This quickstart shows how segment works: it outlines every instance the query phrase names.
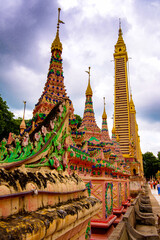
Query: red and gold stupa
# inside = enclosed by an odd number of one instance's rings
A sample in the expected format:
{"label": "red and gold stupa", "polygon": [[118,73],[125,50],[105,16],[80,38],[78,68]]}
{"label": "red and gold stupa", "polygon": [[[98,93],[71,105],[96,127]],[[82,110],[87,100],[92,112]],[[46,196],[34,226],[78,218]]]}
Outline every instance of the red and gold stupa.
{"label": "red and gold stupa", "polygon": [[129,204],[129,181],[128,176],[131,174],[125,169],[124,159],[121,154],[115,135],[110,140],[107,123],[107,116],[105,108],[105,101],[104,104],[104,110],[102,116],[102,130],[97,126],[94,113],[92,98],[93,94],[90,81],[90,66],[88,72],[89,76],[87,89],[85,94],[86,98],[84,112],[81,126],[77,131],[73,131],[71,134],[73,141],[73,145],[70,146],[72,150],[69,155],[69,172],[77,172],[86,183],[87,187],[91,186],[90,195],[95,196],[102,201],[102,207],[99,212],[91,221],[92,233],[91,238],[96,239],[102,239],[99,237],[107,237],[114,228],[113,225],[115,225],[122,219],[122,215],[125,211],[125,209]]}

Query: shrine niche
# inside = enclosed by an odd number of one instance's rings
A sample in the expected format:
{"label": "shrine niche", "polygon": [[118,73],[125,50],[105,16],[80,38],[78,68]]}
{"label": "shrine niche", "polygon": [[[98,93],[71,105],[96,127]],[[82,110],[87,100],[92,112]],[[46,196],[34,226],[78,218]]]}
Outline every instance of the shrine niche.
{"label": "shrine niche", "polygon": [[107,217],[112,213],[113,209],[113,183],[106,183],[106,187],[105,198],[106,214],[106,218]]}

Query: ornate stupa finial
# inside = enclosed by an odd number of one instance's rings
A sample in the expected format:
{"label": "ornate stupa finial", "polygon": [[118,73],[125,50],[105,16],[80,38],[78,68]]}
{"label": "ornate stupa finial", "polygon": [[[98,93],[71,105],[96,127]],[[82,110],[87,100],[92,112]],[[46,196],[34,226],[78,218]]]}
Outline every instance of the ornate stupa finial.
{"label": "ornate stupa finial", "polygon": [[23,132],[26,127],[25,122],[24,118],[25,120],[25,111],[26,105],[26,101],[23,101],[24,105],[24,109],[22,123],[21,121],[20,128],[20,133],[24,133]]}
{"label": "ornate stupa finial", "polygon": [[132,96],[132,92],[130,92],[130,102],[133,102]]}
{"label": "ornate stupa finial", "polygon": [[92,94],[92,90],[90,84],[90,68],[92,67],[89,67],[89,71],[84,71],[87,73],[88,73],[89,76],[87,89],[86,92],[86,96],[92,96],[93,92]]}
{"label": "ornate stupa finial", "polygon": [[123,35],[121,27],[121,20],[119,17],[119,31],[117,44],[122,44],[123,46],[124,42],[122,35]]}
{"label": "ornate stupa finial", "polygon": [[115,127],[113,126],[112,130],[112,134],[115,134]]}
{"label": "ornate stupa finial", "polygon": [[119,30],[121,27],[121,18],[119,18]]}
{"label": "ornate stupa finial", "polygon": [[119,17],[119,35],[122,35],[121,23],[121,19]]}
{"label": "ornate stupa finial", "polygon": [[89,71],[85,71],[87,72],[89,76],[87,89],[85,95],[86,93],[86,96],[85,107],[82,122],[82,123],[79,129],[77,130],[80,132],[87,132],[87,134],[85,140],[87,140],[87,141],[92,137],[94,136],[95,137],[98,139],[100,139],[101,138],[100,129],[97,125],[96,121],[95,120],[93,105],[92,98],[92,90],[90,84],[90,68],[89,66]]}
{"label": "ornate stupa finial", "polygon": [[122,35],[123,35],[121,27],[121,19],[119,17],[119,39],[122,41],[123,40]]}
{"label": "ornate stupa finial", "polygon": [[60,50],[62,53],[62,43],[60,42],[59,33],[59,25],[60,23],[64,24],[64,22],[60,20],[60,13],[61,9],[59,7],[58,9],[58,18],[57,27],[57,31],[56,36],[52,44],[51,48],[51,52],[55,49]]}
{"label": "ornate stupa finial", "polygon": [[118,143],[119,141],[119,135],[117,133],[116,140]]}
{"label": "ornate stupa finial", "polygon": [[102,117],[102,119],[107,119],[107,115],[105,109],[105,105],[106,105],[105,101],[105,97],[103,97],[104,101],[104,109]]}
{"label": "ornate stupa finial", "polygon": [[123,35],[121,27],[121,20],[119,17],[119,29],[118,38],[117,42],[115,46],[115,54],[119,54],[127,52],[126,51],[126,46],[123,39],[122,35]]}
{"label": "ornate stupa finial", "polygon": [[136,113],[135,107],[132,97],[132,92],[130,95],[130,103],[129,101],[130,109],[131,114],[132,113]]}
{"label": "ornate stupa finial", "polygon": [[108,142],[109,144],[110,140],[108,129],[107,120],[107,115],[105,109],[105,105],[106,105],[105,101],[105,97],[103,97],[104,101],[104,109],[102,117],[102,131],[101,129],[102,137],[102,141]]}

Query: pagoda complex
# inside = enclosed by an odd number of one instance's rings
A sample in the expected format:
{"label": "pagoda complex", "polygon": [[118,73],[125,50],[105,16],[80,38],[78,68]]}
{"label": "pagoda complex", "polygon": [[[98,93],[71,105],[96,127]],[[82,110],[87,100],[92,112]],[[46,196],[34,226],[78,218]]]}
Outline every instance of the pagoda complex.
{"label": "pagoda complex", "polygon": [[[138,132],[138,126],[136,122],[136,114],[132,96],[129,101],[126,65],[128,59],[125,45],[122,36],[122,32],[120,27],[118,41],[115,47],[116,80],[115,85],[115,101],[114,124],[112,131],[112,137],[110,138],[108,130],[105,97],[102,116],[102,125],[101,130],[97,125],[95,118],[93,104],[93,92],[91,86],[91,67],[86,71],[88,75],[88,83],[85,95],[86,99],[81,127],[77,128],[77,121],[74,115],[74,109],[71,101],[67,95],[64,83],[62,60],[62,44],[59,37],[59,24],[63,23],[60,19],[60,8],[58,14],[57,33],[51,47],[51,57],[47,79],[44,90],[33,111],[33,119],[25,126],[24,115],[21,127],[20,136],[14,136],[14,134],[10,134],[9,140],[3,139],[0,146],[0,167],[1,165],[0,178],[1,182],[0,189],[0,234],[3,236],[15,236],[15,239],[55,239],[60,240],[79,239],[98,239],[105,238],[113,231],[115,226],[121,221],[122,217],[130,203],[130,179],[132,170],[130,163],[134,163],[134,167],[139,175],[140,165],[142,162]],[[119,108],[125,107],[123,111],[117,112],[118,104],[122,102],[118,100],[121,96],[120,92],[123,92],[124,98],[124,102]],[[117,122],[119,118],[124,116],[125,121]],[[124,90],[124,84],[126,87],[126,91],[119,91],[119,87]],[[117,86],[117,81],[123,85]],[[119,76],[121,69],[123,73]],[[134,145],[130,144],[132,139]]]}
{"label": "pagoda complex", "polygon": [[125,159],[125,160],[130,167],[131,173],[133,175],[138,175],[143,176],[143,168],[142,155],[140,147],[140,139],[138,133],[138,126],[136,120],[136,112],[133,100],[131,94],[129,97],[128,75],[127,68],[128,56],[125,43],[124,42],[122,34],[121,24],[120,23],[119,30],[118,40],[115,46],[114,56],[115,68],[115,78],[114,101],[114,125],[116,137],[117,135],[119,139],[120,148]]}

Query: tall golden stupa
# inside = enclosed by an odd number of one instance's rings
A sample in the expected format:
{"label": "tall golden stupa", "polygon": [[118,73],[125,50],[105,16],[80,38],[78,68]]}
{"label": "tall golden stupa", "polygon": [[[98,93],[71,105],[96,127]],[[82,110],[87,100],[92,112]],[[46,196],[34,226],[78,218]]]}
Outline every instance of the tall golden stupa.
{"label": "tall golden stupa", "polygon": [[143,175],[143,168],[142,155],[140,147],[140,139],[138,133],[138,125],[136,121],[136,112],[133,100],[131,94],[129,97],[128,75],[127,68],[128,56],[126,46],[122,35],[121,22],[119,25],[119,31],[118,38],[117,42],[115,46],[114,56],[115,70],[115,77],[114,100],[114,126],[116,135],[119,137],[120,148],[122,152],[123,156],[130,166],[130,168],[132,175]]}

